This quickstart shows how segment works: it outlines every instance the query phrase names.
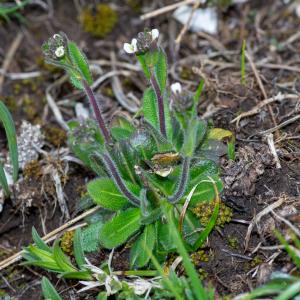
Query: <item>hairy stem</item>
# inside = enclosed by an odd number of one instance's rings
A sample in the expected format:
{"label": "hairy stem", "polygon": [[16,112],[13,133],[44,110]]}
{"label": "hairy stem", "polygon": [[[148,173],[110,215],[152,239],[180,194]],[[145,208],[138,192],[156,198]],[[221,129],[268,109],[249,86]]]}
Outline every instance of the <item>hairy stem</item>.
{"label": "hairy stem", "polygon": [[107,143],[109,144],[112,143],[112,140],[109,132],[105,124],[101,111],[94,94],[92,90],[88,84],[85,80],[82,81],[84,89],[84,90],[93,108],[98,124],[106,142]]}
{"label": "hairy stem", "polygon": [[120,191],[133,205],[138,207],[140,206],[140,202],[139,198],[134,195],[131,191],[129,191],[120,175],[120,174],[115,164],[111,158],[108,154],[102,154],[101,156],[105,165],[113,179],[116,185]]}
{"label": "hairy stem", "polygon": [[175,192],[172,196],[168,197],[168,201],[172,203],[177,203],[183,196],[185,192],[188,180],[189,179],[190,163],[191,158],[189,157],[185,157],[183,160],[182,169],[179,181]]}
{"label": "hairy stem", "polygon": [[166,131],[165,118],[164,107],[163,98],[161,93],[160,88],[154,74],[152,74],[150,78],[150,81],[153,88],[155,92],[158,103],[159,122],[160,124],[160,131],[163,136],[166,137]]}

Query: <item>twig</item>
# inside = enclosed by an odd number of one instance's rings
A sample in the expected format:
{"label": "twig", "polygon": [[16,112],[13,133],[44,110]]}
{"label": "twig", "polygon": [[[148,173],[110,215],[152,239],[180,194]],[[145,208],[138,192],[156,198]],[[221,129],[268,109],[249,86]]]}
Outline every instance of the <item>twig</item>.
{"label": "twig", "polygon": [[289,221],[285,218],[277,214],[273,211],[270,212],[275,216],[275,218],[283,222],[284,223],[293,230],[296,235],[300,238],[300,230]]}
{"label": "twig", "polygon": [[267,141],[271,152],[274,157],[276,163],[276,167],[277,169],[281,169],[281,166],[276,149],[275,147],[273,135],[274,134],[270,133],[266,135]]}
{"label": "twig", "polygon": [[280,206],[286,201],[286,197],[282,196],[275,202],[268,206],[256,215],[252,220],[247,230],[246,236],[245,239],[245,252],[248,248],[249,242],[251,234],[252,231],[256,223],[257,224],[263,216],[269,213],[276,208]]}
{"label": "twig", "polygon": [[231,123],[237,122],[237,126],[242,118],[248,117],[259,113],[260,112],[262,107],[276,101],[281,101],[284,99],[298,99],[299,97],[298,95],[292,94],[283,95],[280,93],[273,97],[269,98],[262,101],[249,111],[242,113],[230,122]]}
{"label": "twig", "polygon": [[161,8],[145,14],[141,16],[140,17],[141,20],[144,20],[155,17],[162,14],[166,13],[175,9],[181,6],[194,3],[197,0],[186,0],[184,1],[178,2]]}
{"label": "twig", "polygon": [[[101,208],[100,206],[96,206],[86,211],[80,215],[64,224],[58,228],[52,231],[43,237],[41,238],[47,243],[55,239],[57,235],[58,234],[69,227],[70,226],[74,224],[88,216],[94,213]],[[24,253],[24,249],[6,259],[0,262],[0,271],[5,268],[18,261],[22,258],[22,254]]]}
{"label": "twig", "polygon": [[8,69],[11,62],[21,42],[23,38],[23,33],[19,32],[14,40],[11,45],[7,52],[4,60],[2,66],[2,73],[0,76],[0,93],[2,92],[2,88],[4,80],[4,75]]}
{"label": "twig", "polygon": [[192,20],[194,14],[196,9],[200,6],[201,2],[200,0],[199,0],[194,3],[194,4],[191,12],[187,21],[184,25],[180,32],[175,41],[177,49],[178,51],[179,47],[179,46],[184,35],[188,29]]}
{"label": "twig", "polygon": [[46,99],[48,104],[54,115],[56,120],[61,127],[66,130],[68,130],[68,126],[66,122],[65,122],[61,112],[58,107],[52,96],[50,92],[53,88],[60,85],[67,80],[68,77],[65,75],[55,82],[49,86],[46,90]]}
{"label": "twig", "polygon": [[299,114],[294,117],[283,122],[276,126],[265,131],[260,132],[259,134],[263,135],[266,134],[271,133],[294,122],[298,120],[299,118],[300,120],[300,114]]}
{"label": "twig", "polygon": [[[250,64],[252,70],[256,78],[258,84],[260,88],[263,95],[265,101],[268,98],[264,87],[259,75],[256,67],[252,59],[252,58],[247,51],[245,51],[245,55]],[[277,124],[274,113],[272,108],[273,107],[269,105],[271,104],[267,104],[268,109],[273,123],[276,128]],[[275,134],[276,139],[278,139],[280,135],[278,130]]]}
{"label": "twig", "polygon": [[[118,76],[116,75],[112,77],[112,88],[116,98],[121,105],[127,110],[132,113],[136,113],[139,109],[139,108],[136,104],[136,103],[129,101],[125,94],[124,94],[122,86]],[[116,71],[116,57],[114,52],[111,52],[111,62],[112,70],[115,71]]]}

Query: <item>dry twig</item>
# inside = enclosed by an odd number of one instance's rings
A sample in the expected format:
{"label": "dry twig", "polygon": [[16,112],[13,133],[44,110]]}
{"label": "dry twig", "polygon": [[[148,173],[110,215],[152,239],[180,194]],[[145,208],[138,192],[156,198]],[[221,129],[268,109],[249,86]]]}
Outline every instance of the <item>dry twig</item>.
{"label": "dry twig", "polygon": [[[52,231],[46,235],[41,238],[47,243],[55,239],[57,235],[74,224],[88,216],[94,213],[101,208],[97,206],[86,211],[80,215],[69,221],[58,228]],[[21,260],[24,250],[21,251],[0,262],[0,271],[14,263],[20,260]],[[86,223],[84,223],[85,227]],[[80,224],[82,225],[81,227],[84,225]]]}
{"label": "dry twig", "polygon": [[15,38],[7,52],[1,68],[2,70],[0,77],[0,92],[1,94],[2,90],[4,80],[4,76],[9,67],[10,64],[21,42],[23,38],[23,33],[19,32]]}

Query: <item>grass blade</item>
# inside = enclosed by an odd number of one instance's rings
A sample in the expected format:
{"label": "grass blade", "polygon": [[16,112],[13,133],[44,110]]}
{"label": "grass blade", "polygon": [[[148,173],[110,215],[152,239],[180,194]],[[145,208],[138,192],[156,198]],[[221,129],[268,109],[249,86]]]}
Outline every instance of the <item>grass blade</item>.
{"label": "grass blade", "polygon": [[13,120],[11,115],[9,111],[5,105],[1,100],[0,103],[0,120],[3,124],[6,134],[8,142],[9,151],[10,157],[13,167],[13,180],[16,181],[18,176],[19,163],[18,162],[18,154],[17,143],[16,132]]}

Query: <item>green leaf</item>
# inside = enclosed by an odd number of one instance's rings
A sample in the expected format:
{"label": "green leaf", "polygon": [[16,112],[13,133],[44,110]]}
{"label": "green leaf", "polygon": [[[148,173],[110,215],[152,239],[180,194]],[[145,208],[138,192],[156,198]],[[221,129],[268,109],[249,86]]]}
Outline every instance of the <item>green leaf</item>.
{"label": "green leaf", "polygon": [[233,134],[232,133],[231,131],[220,128],[213,128],[209,130],[208,133],[207,139],[218,140],[222,140],[226,138],[231,138]]}
{"label": "green leaf", "polygon": [[95,180],[88,183],[87,188],[89,194],[92,198],[96,204],[100,205],[101,207],[115,211],[122,209],[128,202],[127,198],[123,195],[115,185],[114,181],[109,178],[100,178]]}
{"label": "green leaf", "polygon": [[277,297],[273,300],[286,300],[293,299],[294,296],[299,296],[300,292],[300,280],[297,280],[299,281],[287,287],[285,291],[284,291]]}
{"label": "green leaf", "polygon": [[16,132],[13,120],[11,115],[9,111],[5,105],[1,100],[0,103],[0,120],[3,124],[6,134],[8,142],[9,152],[10,157],[13,167],[13,180],[16,181],[18,177],[19,162],[18,161],[18,152],[17,143]]}
{"label": "green leaf", "polygon": [[199,84],[193,97],[194,104],[193,109],[196,113],[196,109],[197,105],[200,100],[201,95],[204,87],[204,83],[205,83],[203,79],[202,79]]}
{"label": "green leaf", "polygon": [[156,96],[154,91],[152,88],[148,88],[144,93],[143,98],[143,112],[145,120],[149,122],[152,126],[158,130],[160,129],[158,114],[158,109]]}
{"label": "green leaf", "polygon": [[90,224],[87,228],[83,229],[82,233],[83,249],[84,252],[93,252],[98,250],[100,245],[100,236],[99,238],[100,231],[103,225],[103,224],[100,220],[99,222]]}
{"label": "green leaf", "polygon": [[[212,184],[210,179],[206,176],[205,176],[198,178],[198,184],[192,196],[190,201],[189,206],[192,207],[196,206],[198,202],[203,201],[210,201],[214,199],[215,195],[214,188]],[[223,188],[223,184],[219,176],[215,175],[216,176],[210,176],[215,182],[217,188],[219,192],[221,192]],[[185,201],[191,189],[192,188],[188,188],[184,197],[182,201]]]}
{"label": "green leaf", "polygon": [[50,247],[42,240],[34,227],[32,227],[32,236],[33,240],[38,248],[39,248],[50,253],[52,253],[52,251]]}
{"label": "green leaf", "polygon": [[160,48],[157,52],[157,56],[156,61],[154,68],[154,72],[160,88],[161,93],[164,94],[165,89],[167,80],[167,68],[168,70],[167,58],[165,52],[161,49]]}
{"label": "green leaf", "polygon": [[167,219],[169,225],[171,229],[171,236],[177,248],[177,252],[179,253],[182,258],[183,263],[186,272],[190,280],[193,293],[195,299],[199,300],[203,300],[208,298],[205,290],[194,267],[186,250],[184,244],[180,235],[177,229],[174,221],[173,206],[164,202],[164,213]]}
{"label": "green leaf", "polygon": [[143,53],[141,53],[137,55],[136,56],[141,66],[144,73],[145,77],[149,80],[151,76],[151,73],[148,66],[147,65],[145,57],[145,54]]}
{"label": "green leaf", "polygon": [[195,119],[191,119],[187,128],[187,129],[184,134],[184,143],[181,152],[185,155],[183,156],[192,157],[194,154],[194,152],[197,146],[198,136],[199,136],[199,132],[202,133],[203,131],[203,124],[199,122],[198,118],[193,118]]}
{"label": "green leaf", "polygon": [[0,160],[0,184],[2,187],[4,191],[5,196],[9,196],[10,192],[6,176],[3,166],[2,162]]}
{"label": "green leaf", "polygon": [[77,270],[72,264],[70,260],[63,252],[59,246],[59,240],[56,240],[53,247],[53,253],[54,259],[57,264],[63,271],[64,272],[76,272]]}
{"label": "green leaf", "polygon": [[80,280],[84,280],[88,281],[93,280],[93,277],[91,276],[90,271],[86,270],[84,271],[79,271],[69,272],[65,272],[59,275],[59,278],[74,279]]}
{"label": "green leaf", "polygon": [[43,295],[45,299],[46,300],[62,300],[62,298],[61,298],[56,290],[49,280],[45,277],[43,276],[41,283]]}
{"label": "green leaf", "polygon": [[105,224],[102,228],[100,232],[100,241],[102,245],[106,248],[111,249],[120,245],[126,242],[128,238],[134,234],[135,232],[139,230],[140,226],[140,218],[141,216],[139,208],[130,209],[123,211]]}
{"label": "green leaf", "polygon": [[81,233],[81,229],[79,227],[77,230],[76,228],[75,234],[73,240],[73,246],[74,254],[77,265],[78,265],[81,269],[83,265],[86,264],[85,259],[83,248],[83,245]]}
{"label": "green leaf", "polygon": [[172,230],[168,224],[167,223],[163,223],[160,221],[159,220],[156,224],[157,228],[157,238],[158,248],[161,249],[162,249],[167,252],[171,252],[176,250],[176,245],[172,237],[171,230]]}
{"label": "green leaf", "polygon": [[140,158],[144,160],[150,160],[157,151],[156,144],[154,139],[146,130],[140,129],[138,130],[137,130],[135,134],[131,137],[130,142],[131,147],[135,150],[136,154],[137,152]]}
{"label": "green leaf", "polygon": [[135,129],[134,127],[125,117],[121,116],[115,116],[111,122],[110,127],[111,133],[114,139],[118,141],[125,139],[127,139],[134,133]]}
{"label": "green leaf", "polygon": [[[68,48],[73,65],[76,66],[80,73],[82,77],[83,78],[78,78],[77,74],[72,73],[70,74],[72,82],[77,88],[82,89],[83,89],[82,83],[80,81],[78,85],[78,81],[85,80],[90,86],[93,82],[92,76],[90,72],[88,63],[86,57],[83,52],[82,53],[74,42],[68,42]],[[74,84],[75,82],[77,85]]]}
{"label": "green leaf", "polygon": [[143,233],[140,235],[133,245],[130,252],[130,263],[131,267],[137,266],[136,267],[140,268],[144,266],[149,262],[150,258],[148,254],[145,250],[147,246],[150,251],[154,251],[153,250],[155,243],[155,231],[154,224],[150,224],[146,226],[145,227]]}

